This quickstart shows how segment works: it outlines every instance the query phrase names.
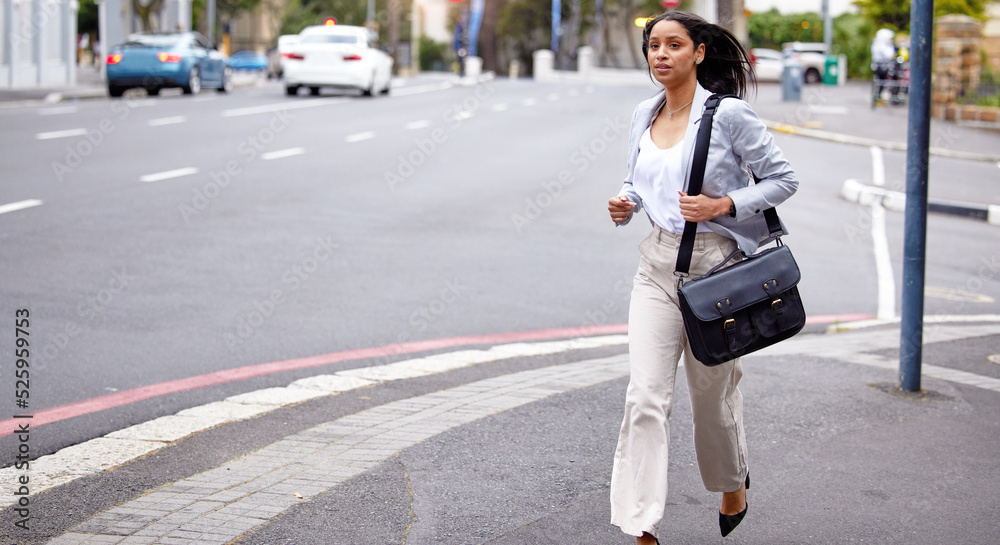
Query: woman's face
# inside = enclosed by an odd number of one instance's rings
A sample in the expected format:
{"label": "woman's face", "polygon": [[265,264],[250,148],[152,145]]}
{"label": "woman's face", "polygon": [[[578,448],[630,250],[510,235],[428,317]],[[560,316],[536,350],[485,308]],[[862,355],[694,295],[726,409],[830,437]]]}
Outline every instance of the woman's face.
{"label": "woman's face", "polygon": [[704,56],[705,47],[702,43],[696,48],[686,29],[680,23],[670,20],[663,20],[655,24],[650,33],[648,48],[647,60],[654,78],[666,87],[670,87],[696,79],[696,65]]}

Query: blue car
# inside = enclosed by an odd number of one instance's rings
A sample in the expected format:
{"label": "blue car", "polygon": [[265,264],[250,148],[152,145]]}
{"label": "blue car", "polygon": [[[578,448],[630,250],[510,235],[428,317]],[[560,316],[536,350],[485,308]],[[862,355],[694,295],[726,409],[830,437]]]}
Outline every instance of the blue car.
{"label": "blue car", "polygon": [[235,70],[256,71],[262,71],[267,69],[268,65],[268,59],[265,55],[249,50],[243,50],[231,55],[228,60],[229,66]]}
{"label": "blue car", "polygon": [[203,36],[195,32],[178,33],[155,33],[130,35],[127,41],[114,47],[108,54],[106,60],[108,90],[111,97],[120,97],[127,88],[143,87],[151,95],[157,95],[162,88],[180,87],[185,94],[196,94],[203,88],[214,88],[224,93],[232,90],[232,68],[227,65],[227,56],[220,52]]}

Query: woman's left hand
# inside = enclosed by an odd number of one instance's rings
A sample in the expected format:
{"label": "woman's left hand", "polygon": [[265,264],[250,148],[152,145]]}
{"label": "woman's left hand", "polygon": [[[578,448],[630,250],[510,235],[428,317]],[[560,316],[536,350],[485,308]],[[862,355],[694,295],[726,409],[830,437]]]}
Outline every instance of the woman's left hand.
{"label": "woman's left hand", "polygon": [[689,196],[684,192],[679,191],[680,199],[680,209],[683,217],[686,221],[697,222],[701,222],[710,220],[728,213],[733,202],[731,198],[727,196],[718,199],[707,196],[703,194],[695,196]]}

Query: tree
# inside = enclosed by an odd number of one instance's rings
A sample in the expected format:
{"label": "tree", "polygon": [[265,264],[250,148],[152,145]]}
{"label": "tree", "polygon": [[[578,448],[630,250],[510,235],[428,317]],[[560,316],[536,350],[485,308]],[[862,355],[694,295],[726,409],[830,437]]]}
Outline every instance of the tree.
{"label": "tree", "polygon": [[751,47],[760,48],[767,48],[781,50],[784,43],[796,41],[811,42],[823,42],[823,20],[817,12],[781,15],[776,8],[769,11],[753,13],[748,20],[749,40]]}
{"label": "tree", "polygon": [[[908,32],[910,21],[910,1],[888,0],[855,0],[854,4],[860,8],[862,14],[878,28],[890,28],[897,31]],[[935,17],[950,14],[964,14],[980,19],[984,18],[986,0],[935,0],[934,5]]]}

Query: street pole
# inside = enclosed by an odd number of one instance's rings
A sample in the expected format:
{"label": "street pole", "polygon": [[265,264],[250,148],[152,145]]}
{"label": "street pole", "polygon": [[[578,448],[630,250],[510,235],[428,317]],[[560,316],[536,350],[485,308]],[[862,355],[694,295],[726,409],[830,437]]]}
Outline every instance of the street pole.
{"label": "street pole", "polygon": [[207,0],[207,12],[206,17],[207,21],[206,28],[208,41],[214,46],[217,45],[215,41],[216,4],[216,0]]}
{"label": "street pole", "polygon": [[366,27],[370,29],[374,30],[375,14],[375,0],[367,0],[367,6]]}
{"label": "street pole", "polygon": [[911,41],[908,128],[903,280],[900,351],[900,387],[907,392],[920,392],[922,355],[928,184],[928,161],[930,126],[930,118],[933,0],[913,0],[911,6]]}
{"label": "street pole", "polygon": [[822,5],[822,11],[824,19],[824,43],[826,50],[826,54],[828,55],[832,54],[833,23],[830,11],[829,0],[823,0]]}
{"label": "street pole", "polygon": [[552,19],[551,42],[551,48],[558,58],[559,46],[559,38],[561,23],[561,0],[552,0]]}

